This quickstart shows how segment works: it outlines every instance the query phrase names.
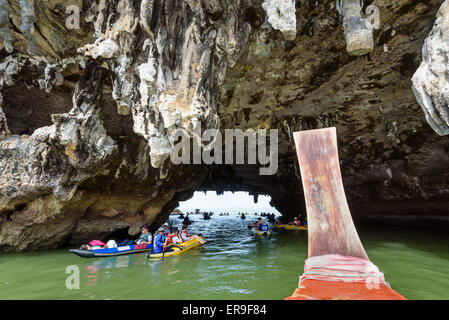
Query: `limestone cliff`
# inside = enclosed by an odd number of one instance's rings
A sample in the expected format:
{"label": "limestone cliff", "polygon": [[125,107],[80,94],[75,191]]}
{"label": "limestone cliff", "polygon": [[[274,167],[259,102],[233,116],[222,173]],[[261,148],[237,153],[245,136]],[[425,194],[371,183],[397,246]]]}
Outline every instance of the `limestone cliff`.
{"label": "limestone cliff", "polygon": [[[449,141],[435,133],[431,127],[443,134],[448,126],[444,96],[446,7],[441,0],[318,1],[222,0],[69,0],[0,0],[0,252],[50,248],[73,244],[123,229],[134,235],[142,223],[159,224],[180,200],[189,198],[195,190],[247,190],[254,194],[272,195],[274,205],[284,214],[295,215],[303,209],[301,188],[292,139],[292,131],[337,126],[344,181],[353,215],[359,218],[391,221],[449,223],[448,195]],[[279,129],[279,171],[274,176],[261,176],[254,165],[173,165],[168,157],[176,144],[171,133],[182,128],[195,137],[200,129]],[[369,6],[379,9],[379,25],[375,27],[369,22]],[[428,112],[429,126],[419,104]]]}

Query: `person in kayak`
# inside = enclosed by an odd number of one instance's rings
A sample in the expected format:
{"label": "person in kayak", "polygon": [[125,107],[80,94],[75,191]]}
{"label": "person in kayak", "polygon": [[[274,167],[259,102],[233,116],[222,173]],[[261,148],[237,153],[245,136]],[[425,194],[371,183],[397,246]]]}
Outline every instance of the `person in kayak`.
{"label": "person in kayak", "polygon": [[106,243],[105,245],[102,241],[96,240],[92,240],[89,244],[85,244],[80,247],[79,250],[88,250],[101,249],[106,248]]}
{"label": "person in kayak", "polygon": [[258,229],[259,231],[263,231],[264,232],[269,230],[269,228],[268,224],[264,223],[263,219],[261,218],[259,218]]}
{"label": "person in kayak", "polygon": [[151,234],[148,229],[150,228],[146,225],[143,225],[141,229],[142,232],[137,240],[133,240],[127,239],[116,245],[120,247],[123,246],[138,244],[152,244],[152,238]]}
{"label": "person in kayak", "polygon": [[166,229],[163,227],[161,227],[157,230],[157,234],[154,239],[153,252],[154,253],[161,253],[163,252],[164,240],[164,234]]}
{"label": "person in kayak", "polygon": [[165,243],[166,247],[171,244],[178,244],[182,243],[182,241],[179,236],[179,231],[176,227],[172,229],[172,231],[173,233],[168,235]]}
{"label": "person in kayak", "polygon": [[299,217],[296,217],[293,221],[288,224],[291,225],[292,225],[296,227],[301,227],[301,222]]}
{"label": "person in kayak", "polygon": [[171,232],[170,228],[169,230],[169,225],[168,223],[164,223],[162,227],[164,230],[164,237],[163,241],[165,242],[167,238],[167,237]]}
{"label": "person in kayak", "polygon": [[268,222],[273,223],[275,223],[276,219],[275,220],[275,215],[273,214],[268,214],[268,218],[267,216]]}
{"label": "person in kayak", "polygon": [[189,214],[187,214],[187,215],[183,221],[183,225],[187,224],[187,225],[192,223],[189,218]]}
{"label": "person in kayak", "polygon": [[199,235],[192,235],[191,237],[187,231],[188,226],[183,224],[181,233],[180,235],[182,242],[186,242],[192,239],[196,239],[202,244],[206,243],[206,241],[202,239]]}

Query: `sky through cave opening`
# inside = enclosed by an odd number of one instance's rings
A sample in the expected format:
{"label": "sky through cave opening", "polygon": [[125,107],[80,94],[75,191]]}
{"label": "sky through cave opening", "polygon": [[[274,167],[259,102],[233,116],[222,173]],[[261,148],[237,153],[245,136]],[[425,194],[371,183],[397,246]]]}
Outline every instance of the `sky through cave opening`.
{"label": "sky through cave opening", "polygon": [[221,195],[217,195],[216,191],[208,191],[206,192],[195,192],[191,199],[179,203],[178,209],[185,213],[186,212],[192,212],[196,209],[200,209],[202,211],[211,211],[217,214],[223,213],[236,214],[240,212],[244,212],[252,214],[257,213],[259,214],[263,212],[268,213],[273,213],[280,216],[280,213],[277,209],[270,205],[271,197],[264,195],[259,195],[256,204],[254,200],[254,197],[247,192],[225,192]]}

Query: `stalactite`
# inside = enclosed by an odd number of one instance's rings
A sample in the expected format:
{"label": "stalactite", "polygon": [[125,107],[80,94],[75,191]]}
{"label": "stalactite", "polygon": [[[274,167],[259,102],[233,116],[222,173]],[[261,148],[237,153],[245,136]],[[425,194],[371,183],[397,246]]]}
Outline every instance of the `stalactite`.
{"label": "stalactite", "polygon": [[19,28],[22,33],[27,40],[27,52],[31,55],[35,55],[37,52],[37,44],[36,39],[34,35],[34,24],[36,21],[36,17],[34,11],[34,0],[20,0],[21,10],[21,24]]}
{"label": "stalactite", "polygon": [[12,53],[14,51],[13,42],[13,37],[10,29],[9,28],[9,19],[10,7],[8,1],[9,0],[0,0],[0,37],[3,39],[4,43],[5,49],[8,53]]}
{"label": "stalactite", "polygon": [[343,17],[343,21],[344,33],[347,46],[347,51],[349,55],[359,56],[364,55],[372,51],[374,47],[373,38],[373,30],[367,20],[362,17],[361,12],[363,5],[363,0],[337,0],[337,7],[339,12]]}

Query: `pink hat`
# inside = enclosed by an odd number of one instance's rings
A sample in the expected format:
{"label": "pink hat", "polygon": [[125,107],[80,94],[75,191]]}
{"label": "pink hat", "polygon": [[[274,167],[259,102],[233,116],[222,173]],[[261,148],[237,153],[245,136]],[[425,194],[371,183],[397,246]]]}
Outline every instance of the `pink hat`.
{"label": "pink hat", "polygon": [[97,240],[92,240],[89,244],[92,246],[106,246],[106,244],[101,241]]}

